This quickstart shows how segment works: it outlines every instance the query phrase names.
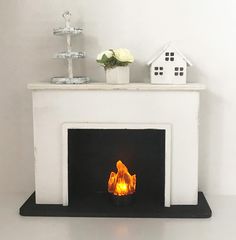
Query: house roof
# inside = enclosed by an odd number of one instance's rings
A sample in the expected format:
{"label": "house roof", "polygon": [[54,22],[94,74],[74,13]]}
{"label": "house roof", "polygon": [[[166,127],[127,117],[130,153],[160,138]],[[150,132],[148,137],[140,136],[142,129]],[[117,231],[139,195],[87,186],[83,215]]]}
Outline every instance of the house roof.
{"label": "house roof", "polygon": [[174,49],[181,58],[182,56],[182,59],[186,62],[188,66],[192,66],[192,63],[178,50],[175,46],[174,47],[172,43],[170,43],[166,45],[162,50],[162,51],[157,54],[149,61],[148,61],[147,65],[151,65],[154,61],[160,57],[164,52],[170,48]]}

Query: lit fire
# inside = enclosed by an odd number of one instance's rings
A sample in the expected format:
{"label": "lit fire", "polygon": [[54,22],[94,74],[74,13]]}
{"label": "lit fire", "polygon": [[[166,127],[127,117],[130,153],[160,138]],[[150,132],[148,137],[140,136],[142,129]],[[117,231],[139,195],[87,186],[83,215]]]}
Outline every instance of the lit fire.
{"label": "lit fire", "polygon": [[120,159],[116,164],[117,170],[118,170],[117,173],[111,172],[110,175],[108,182],[108,192],[112,193],[115,195],[121,196],[126,195],[132,194],[135,192],[136,186],[136,175],[130,175],[127,168],[122,162]]}

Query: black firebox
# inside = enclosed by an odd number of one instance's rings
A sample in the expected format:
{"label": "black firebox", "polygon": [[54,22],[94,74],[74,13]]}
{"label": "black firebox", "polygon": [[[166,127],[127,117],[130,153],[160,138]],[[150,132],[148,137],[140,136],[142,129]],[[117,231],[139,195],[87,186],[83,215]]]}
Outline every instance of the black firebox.
{"label": "black firebox", "polygon": [[[72,129],[68,131],[68,155],[69,195],[69,205],[81,207],[81,211],[88,213],[92,216],[141,216],[147,216],[151,214],[155,208],[157,209],[164,206],[165,166],[165,130],[156,130],[148,129],[144,130],[122,129]],[[133,201],[128,206],[116,207],[111,199],[111,194],[107,190],[108,179],[111,171],[116,171],[116,164],[117,160],[121,160],[128,168],[131,174],[136,174],[137,183]]]}

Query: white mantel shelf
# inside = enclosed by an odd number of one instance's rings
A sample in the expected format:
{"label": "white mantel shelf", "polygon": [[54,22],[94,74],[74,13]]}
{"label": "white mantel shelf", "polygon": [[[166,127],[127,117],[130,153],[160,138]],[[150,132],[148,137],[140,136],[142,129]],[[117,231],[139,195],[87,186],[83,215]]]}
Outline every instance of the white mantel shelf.
{"label": "white mantel shelf", "polygon": [[169,85],[163,84],[155,85],[147,83],[133,83],[127,84],[117,85],[102,83],[92,83],[75,85],[65,84],[54,84],[46,82],[40,82],[36,83],[29,83],[27,87],[31,90],[118,90],[139,91],[198,91],[206,89],[204,84],[196,83],[192,83],[177,85]]}

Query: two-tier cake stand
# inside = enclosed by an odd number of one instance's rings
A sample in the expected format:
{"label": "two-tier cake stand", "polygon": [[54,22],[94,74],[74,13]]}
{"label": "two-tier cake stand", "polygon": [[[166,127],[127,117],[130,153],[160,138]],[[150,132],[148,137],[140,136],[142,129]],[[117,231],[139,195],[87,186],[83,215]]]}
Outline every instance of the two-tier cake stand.
{"label": "two-tier cake stand", "polygon": [[60,28],[56,29],[53,30],[54,35],[59,36],[66,36],[67,48],[65,52],[62,52],[55,54],[55,58],[57,58],[66,59],[68,64],[68,77],[53,77],[51,81],[53,82],[51,83],[62,84],[76,84],[87,83],[89,80],[89,78],[85,76],[74,76],[73,73],[73,65],[72,61],[73,59],[77,59],[84,58],[85,56],[85,52],[82,52],[72,51],[71,44],[71,37],[74,36],[79,35],[82,31],[82,29],[73,27],[70,26],[70,22],[71,14],[68,10],[63,15],[64,20],[65,18],[65,27]]}

